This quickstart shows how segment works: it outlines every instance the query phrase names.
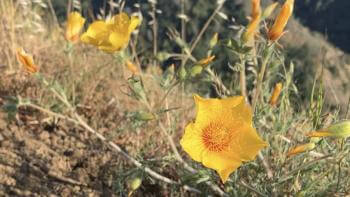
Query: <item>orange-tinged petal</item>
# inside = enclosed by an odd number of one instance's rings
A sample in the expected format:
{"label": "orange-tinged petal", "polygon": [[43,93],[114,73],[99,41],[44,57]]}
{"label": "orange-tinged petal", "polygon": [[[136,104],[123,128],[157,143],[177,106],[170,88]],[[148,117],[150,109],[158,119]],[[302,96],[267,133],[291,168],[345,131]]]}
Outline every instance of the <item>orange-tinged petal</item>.
{"label": "orange-tinged petal", "polygon": [[227,180],[230,174],[236,170],[241,164],[242,162],[237,158],[238,157],[227,152],[220,152],[204,151],[203,156],[203,165],[209,168],[213,169],[217,171],[223,183],[225,183]]}
{"label": "orange-tinged petal", "polygon": [[289,19],[292,14],[294,5],[294,0],[286,0],[286,1],[282,7],[280,12],[275,21],[272,27],[269,31],[268,34],[269,40],[274,41],[278,40],[281,36],[283,33],[285,26],[286,26]]}
{"label": "orange-tinged petal", "polygon": [[18,60],[24,67],[29,73],[35,73],[39,71],[38,66],[34,63],[33,56],[29,54],[26,53],[23,48],[18,48],[16,51],[16,56]]}
{"label": "orange-tinged petal", "polygon": [[205,149],[201,136],[200,137],[201,133],[200,130],[196,129],[193,123],[191,123],[186,126],[184,135],[180,141],[180,143],[184,150],[189,154],[192,159],[198,162],[201,162],[202,160],[202,155]]}
{"label": "orange-tinged petal", "polygon": [[309,143],[301,145],[300,145],[290,150],[287,154],[287,156],[291,156],[294,155],[307,151],[311,150],[315,148],[315,144],[313,143]]}
{"label": "orange-tinged petal", "polygon": [[80,32],[84,25],[85,21],[85,19],[77,12],[71,12],[68,17],[66,31],[65,36],[67,40],[73,43],[77,42],[79,40],[79,36]]}

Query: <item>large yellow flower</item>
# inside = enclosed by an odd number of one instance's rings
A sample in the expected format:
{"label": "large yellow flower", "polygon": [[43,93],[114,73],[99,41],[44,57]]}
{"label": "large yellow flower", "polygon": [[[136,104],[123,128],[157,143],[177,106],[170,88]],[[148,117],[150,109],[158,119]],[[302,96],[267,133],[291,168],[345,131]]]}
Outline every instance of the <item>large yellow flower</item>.
{"label": "large yellow flower", "polygon": [[188,124],[185,130],[185,133],[180,142],[180,143],[183,148],[195,161],[202,162],[204,166],[216,170],[220,176],[222,181],[226,182],[230,174],[238,168],[243,161],[253,160],[261,148],[262,148],[268,145],[260,138],[252,126],[252,113],[250,108],[245,102],[244,97],[240,96],[222,99],[205,99],[195,94],[194,98],[197,110],[197,115],[194,123]]}
{"label": "large yellow flower", "polygon": [[127,14],[123,12],[106,21],[96,21],[90,25],[87,31],[81,36],[81,40],[86,43],[91,44],[96,46],[100,49],[107,52],[111,52],[119,51],[125,47],[128,43],[130,38],[131,33],[133,32],[140,23],[140,19],[134,15],[130,18]]}
{"label": "large yellow flower", "polygon": [[85,21],[85,19],[77,12],[71,12],[68,17],[66,29],[65,36],[66,40],[67,40],[73,43],[77,42],[79,40],[79,36],[80,32],[84,25]]}

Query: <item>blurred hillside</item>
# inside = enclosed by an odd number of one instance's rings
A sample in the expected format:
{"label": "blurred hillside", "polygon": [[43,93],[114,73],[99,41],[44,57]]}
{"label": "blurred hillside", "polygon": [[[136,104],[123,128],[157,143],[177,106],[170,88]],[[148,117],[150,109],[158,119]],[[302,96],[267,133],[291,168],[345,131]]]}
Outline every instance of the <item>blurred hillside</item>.
{"label": "blurred hillside", "polygon": [[[308,100],[315,77],[320,75],[322,68],[324,68],[322,73],[325,90],[326,103],[332,108],[342,106],[341,110],[345,110],[350,94],[350,60],[349,55],[345,52],[350,51],[349,26],[344,25],[350,14],[347,10],[350,6],[350,1],[346,0],[306,0],[304,1],[296,1],[294,16],[295,18],[289,23],[288,32],[281,41],[284,47],[289,48],[288,53],[289,59],[293,60],[296,67],[296,74],[295,79],[302,96],[304,99]],[[226,1],[221,13],[213,21],[193,53],[198,56],[204,56],[206,52],[206,40],[210,39],[214,32],[218,32],[226,38],[236,36],[239,31],[239,27],[248,23],[247,17],[250,11],[250,1],[244,0],[236,0],[232,1]],[[181,12],[181,0],[174,1],[155,1],[157,10],[156,14],[158,25],[158,37],[160,41],[158,50],[163,52],[172,51],[179,52],[181,50],[175,42],[169,36],[169,31],[179,30],[181,26],[181,17],[178,16]],[[185,1],[185,6],[184,10],[186,21],[186,42],[192,42],[210,15],[216,9],[216,4],[211,0],[202,0],[200,1]],[[91,0],[75,7],[82,10],[83,14],[91,20],[102,15],[107,15],[110,9],[117,13],[117,9],[110,5],[109,0]],[[153,21],[150,14],[151,6],[148,0],[140,2],[131,0],[127,2],[124,9],[128,12],[140,12],[147,21]],[[145,57],[153,56],[152,50],[148,50],[152,47],[152,28],[150,24],[143,23],[140,33],[143,34],[139,38],[143,48],[138,50],[143,51]],[[68,1],[53,1],[55,9],[59,19],[63,22],[65,18],[66,10]],[[219,68],[224,64],[228,64],[223,51],[219,50],[221,58],[217,59],[217,67]],[[263,7],[270,4],[273,0],[262,0]]]}

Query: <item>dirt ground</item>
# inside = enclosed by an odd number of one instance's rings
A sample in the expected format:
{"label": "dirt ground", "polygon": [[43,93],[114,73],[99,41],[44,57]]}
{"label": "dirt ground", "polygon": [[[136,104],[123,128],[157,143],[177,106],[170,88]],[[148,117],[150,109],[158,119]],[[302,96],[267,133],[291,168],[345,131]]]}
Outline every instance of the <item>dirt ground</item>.
{"label": "dirt ground", "polygon": [[[71,125],[65,121],[55,119],[31,109],[20,109],[15,118],[10,121],[7,114],[0,110],[0,196],[127,196],[125,190],[127,181],[123,178],[120,180],[122,174],[129,170],[136,169],[122,157],[111,150],[99,140],[82,129],[77,128],[75,125]],[[113,141],[119,144],[129,152],[133,151],[137,152],[148,144],[137,143],[153,135],[159,135],[155,133],[148,132],[144,133],[136,133],[114,136]],[[156,182],[143,181],[141,187],[138,191],[133,193],[133,196],[168,196],[160,191],[167,191]],[[158,145],[159,150],[155,149],[153,153],[149,153],[143,159],[159,157],[162,154],[164,146]],[[119,120],[115,117],[115,113],[108,116],[105,121],[114,122],[109,128],[116,128]],[[105,128],[98,131],[107,136],[109,129]],[[0,107],[6,102],[0,96]],[[171,177],[175,179],[179,177]]]}

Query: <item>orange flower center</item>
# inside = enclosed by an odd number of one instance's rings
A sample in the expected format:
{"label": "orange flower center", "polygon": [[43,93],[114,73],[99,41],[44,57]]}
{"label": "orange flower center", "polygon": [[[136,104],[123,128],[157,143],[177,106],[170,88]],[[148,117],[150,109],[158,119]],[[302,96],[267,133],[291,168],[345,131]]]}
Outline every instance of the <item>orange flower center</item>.
{"label": "orange flower center", "polygon": [[208,150],[215,152],[220,152],[227,149],[231,141],[234,132],[233,130],[226,127],[221,123],[219,122],[212,122],[202,130],[202,139],[205,146]]}

